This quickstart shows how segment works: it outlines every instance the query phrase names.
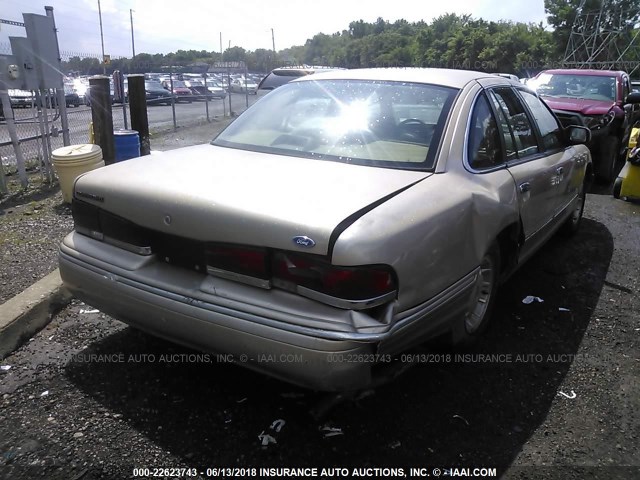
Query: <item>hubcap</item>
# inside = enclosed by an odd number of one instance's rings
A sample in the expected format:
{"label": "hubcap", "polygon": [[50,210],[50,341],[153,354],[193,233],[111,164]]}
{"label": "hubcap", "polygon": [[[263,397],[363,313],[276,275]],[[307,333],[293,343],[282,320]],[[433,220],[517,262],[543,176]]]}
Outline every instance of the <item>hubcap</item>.
{"label": "hubcap", "polygon": [[466,316],[465,321],[465,326],[468,333],[472,334],[477,330],[483,322],[488,309],[490,300],[493,293],[494,279],[495,272],[493,263],[490,256],[486,255],[481,264],[479,273],[475,284],[469,311]]}

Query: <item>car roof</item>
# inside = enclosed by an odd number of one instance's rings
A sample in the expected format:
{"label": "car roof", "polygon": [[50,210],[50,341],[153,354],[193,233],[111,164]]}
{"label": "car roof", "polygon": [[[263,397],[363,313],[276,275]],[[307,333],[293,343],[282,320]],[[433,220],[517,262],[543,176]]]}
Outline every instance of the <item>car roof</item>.
{"label": "car roof", "polygon": [[[472,81],[484,78],[504,78],[488,73],[465,70],[430,68],[369,68],[365,69],[333,70],[325,72],[316,71],[314,75],[299,77],[291,81],[313,81],[319,79],[338,79],[395,81],[399,81],[417,83],[426,83],[457,88],[461,88]],[[504,79],[506,84],[510,82],[506,79]]]}
{"label": "car roof", "polygon": [[552,74],[567,74],[580,75],[603,76],[620,76],[626,73],[622,71],[587,69],[553,69],[542,71],[539,75],[543,73]]}

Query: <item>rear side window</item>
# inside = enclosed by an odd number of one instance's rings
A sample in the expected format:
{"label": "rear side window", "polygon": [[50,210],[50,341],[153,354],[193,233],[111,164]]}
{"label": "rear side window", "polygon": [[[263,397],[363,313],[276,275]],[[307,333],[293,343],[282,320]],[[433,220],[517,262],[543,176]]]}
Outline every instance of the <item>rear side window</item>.
{"label": "rear side window", "polygon": [[310,72],[299,70],[286,70],[282,71],[273,71],[266,76],[259,84],[258,88],[264,90],[272,90],[285,84],[296,78],[307,75]]}
{"label": "rear side window", "polygon": [[481,94],[478,98],[472,114],[467,149],[468,162],[470,167],[476,170],[490,169],[499,166],[503,163],[503,157],[498,126],[491,109],[485,94]]}
{"label": "rear side window", "polygon": [[529,92],[522,90],[518,90],[527,104],[538,125],[541,134],[543,145],[546,150],[560,149],[563,145],[561,128],[558,122],[554,116],[538,97]]}
{"label": "rear side window", "polygon": [[535,154],[539,151],[535,134],[529,118],[523,105],[513,90],[507,88],[494,89],[494,93],[509,126],[515,142],[515,146],[519,157]]}

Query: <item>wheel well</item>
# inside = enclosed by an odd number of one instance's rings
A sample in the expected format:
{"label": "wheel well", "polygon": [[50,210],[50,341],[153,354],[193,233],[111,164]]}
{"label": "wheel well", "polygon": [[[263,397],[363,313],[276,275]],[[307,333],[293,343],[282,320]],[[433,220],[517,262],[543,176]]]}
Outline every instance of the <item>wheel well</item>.
{"label": "wheel well", "polygon": [[505,279],[516,269],[518,258],[518,254],[520,247],[524,241],[524,235],[521,220],[511,224],[504,228],[497,236],[497,241],[500,253],[500,281]]}
{"label": "wheel well", "polygon": [[586,191],[589,191],[594,181],[595,175],[594,177],[593,167],[592,163],[588,163],[586,167],[585,176],[584,183],[585,181],[585,187]]}

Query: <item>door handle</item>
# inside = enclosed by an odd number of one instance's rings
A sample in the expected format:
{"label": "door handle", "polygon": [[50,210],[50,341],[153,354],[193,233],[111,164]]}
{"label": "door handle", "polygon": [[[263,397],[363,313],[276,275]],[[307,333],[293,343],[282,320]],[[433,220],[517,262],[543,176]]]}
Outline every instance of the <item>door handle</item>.
{"label": "door handle", "polygon": [[556,171],[557,174],[560,175],[564,172],[564,168],[561,166],[557,168]]}
{"label": "door handle", "polygon": [[519,185],[519,189],[521,193],[525,193],[531,190],[531,185],[529,182],[525,182]]}

